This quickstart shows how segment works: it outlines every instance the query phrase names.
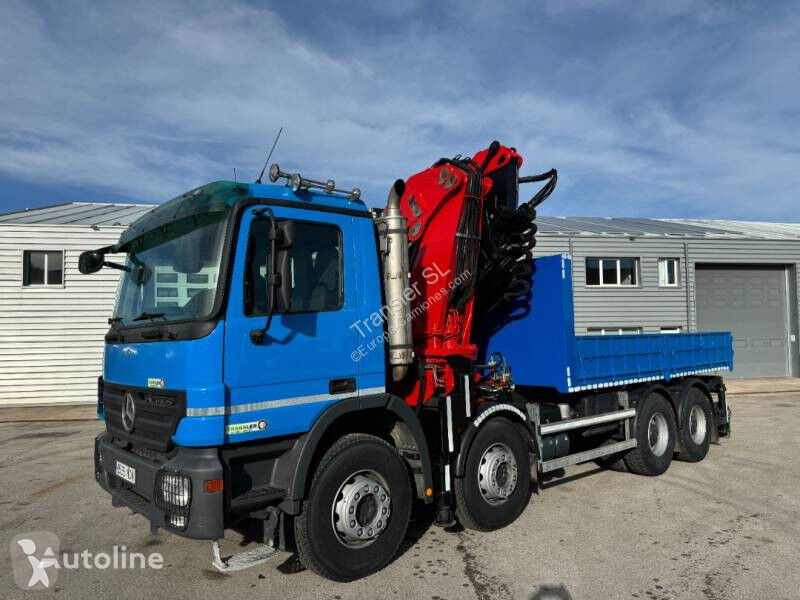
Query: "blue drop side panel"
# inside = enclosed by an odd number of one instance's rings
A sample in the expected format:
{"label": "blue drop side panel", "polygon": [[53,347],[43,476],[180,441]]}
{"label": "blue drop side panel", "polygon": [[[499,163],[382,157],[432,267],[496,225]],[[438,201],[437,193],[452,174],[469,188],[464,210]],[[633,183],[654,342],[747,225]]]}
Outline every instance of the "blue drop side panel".
{"label": "blue drop side panel", "polygon": [[728,332],[697,333],[618,335],[589,335],[576,337],[577,362],[573,371],[572,388],[603,387],[647,380],[666,380],[691,374],[709,373],[725,369],[733,370],[732,335]]}
{"label": "blue drop side panel", "polygon": [[511,367],[513,380],[520,385],[549,387],[565,393],[581,389],[608,387],[647,380],[665,380],[690,374],[707,373],[733,368],[732,336],[729,332],[619,335],[574,335],[571,260],[560,254],[535,259],[530,304],[519,303],[488,324],[480,343],[481,355],[485,357],[492,352],[501,352]]}
{"label": "blue drop side panel", "polygon": [[567,393],[569,385],[568,367],[571,370],[576,361],[571,273],[570,260],[561,255],[552,255],[535,259],[529,304],[527,300],[514,304],[498,318],[488,324],[479,344],[483,358],[494,352],[501,352],[510,366],[513,379],[517,384],[555,388]]}

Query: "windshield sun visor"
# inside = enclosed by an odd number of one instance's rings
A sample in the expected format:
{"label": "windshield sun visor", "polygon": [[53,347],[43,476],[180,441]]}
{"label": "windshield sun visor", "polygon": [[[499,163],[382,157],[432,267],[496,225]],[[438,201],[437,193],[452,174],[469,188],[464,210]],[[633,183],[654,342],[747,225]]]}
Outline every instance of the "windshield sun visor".
{"label": "windshield sun visor", "polygon": [[245,186],[229,182],[214,182],[187,192],[168,201],[147,213],[133,223],[121,236],[115,250],[124,252],[129,250],[128,246],[132,241],[158,229],[168,224],[172,225],[185,221],[187,227],[193,227],[195,217],[214,218],[210,215],[216,215],[218,219],[226,216],[235,201],[247,195],[248,191]]}

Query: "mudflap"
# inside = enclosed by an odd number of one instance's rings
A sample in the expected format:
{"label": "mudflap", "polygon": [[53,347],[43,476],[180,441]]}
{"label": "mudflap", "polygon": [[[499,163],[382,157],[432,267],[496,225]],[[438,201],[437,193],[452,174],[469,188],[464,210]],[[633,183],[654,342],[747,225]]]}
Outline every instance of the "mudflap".
{"label": "mudflap", "polygon": [[711,440],[717,442],[721,438],[731,438],[731,432],[732,410],[727,400],[726,389],[722,384],[717,392],[718,400],[716,407],[715,422],[716,440]]}

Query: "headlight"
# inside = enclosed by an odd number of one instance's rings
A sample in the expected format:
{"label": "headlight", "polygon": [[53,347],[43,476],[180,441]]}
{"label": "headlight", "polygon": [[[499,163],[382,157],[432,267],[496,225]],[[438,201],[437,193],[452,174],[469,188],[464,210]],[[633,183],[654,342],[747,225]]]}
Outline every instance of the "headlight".
{"label": "headlight", "polygon": [[153,498],[156,506],[164,512],[166,523],[170,527],[181,530],[185,530],[188,524],[191,500],[192,481],[190,477],[183,474],[178,470],[161,469],[156,476]]}
{"label": "headlight", "polygon": [[169,514],[169,524],[174,527],[180,529],[184,529],[186,526],[186,516],[174,514]]}
{"label": "headlight", "polygon": [[189,505],[191,493],[191,481],[188,477],[175,473],[164,472],[161,482],[161,492],[164,502],[174,506],[185,507]]}

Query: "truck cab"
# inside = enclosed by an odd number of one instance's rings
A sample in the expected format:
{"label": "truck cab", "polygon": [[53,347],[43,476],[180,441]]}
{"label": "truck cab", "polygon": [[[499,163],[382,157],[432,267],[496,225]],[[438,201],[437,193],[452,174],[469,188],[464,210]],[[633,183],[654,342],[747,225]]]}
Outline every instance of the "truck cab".
{"label": "truck cab", "polygon": [[[126,254],[115,310],[106,338],[104,371],[100,386],[100,415],[108,428],[96,440],[97,480],[116,502],[144,513],[155,524],[191,538],[217,539],[236,516],[278,501],[292,513],[300,497],[296,460],[303,454],[299,437],[309,434],[322,412],[345,397],[357,406],[370,397],[375,405],[386,405],[384,349],[366,353],[356,324],[382,307],[375,231],[371,214],[362,201],[307,190],[297,193],[284,186],[217,182],[195,189],[158,207],[132,226],[107,254]],[[294,233],[289,247],[275,249],[286,265],[283,286],[289,304],[271,318],[267,282],[272,249],[269,232],[275,223],[290,223]],[[292,451],[292,460],[278,460]]]}

